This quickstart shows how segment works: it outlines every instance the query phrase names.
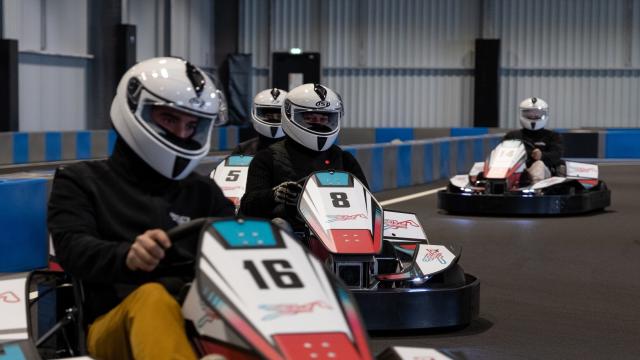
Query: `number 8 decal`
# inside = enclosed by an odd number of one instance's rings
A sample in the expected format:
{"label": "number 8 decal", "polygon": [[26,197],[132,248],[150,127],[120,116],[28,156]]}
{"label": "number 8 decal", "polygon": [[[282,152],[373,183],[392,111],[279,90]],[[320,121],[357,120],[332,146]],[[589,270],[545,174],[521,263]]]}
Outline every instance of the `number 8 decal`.
{"label": "number 8 decal", "polygon": [[343,192],[331,192],[330,195],[332,202],[333,206],[337,208],[349,208],[350,204],[347,197],[347,194]]}

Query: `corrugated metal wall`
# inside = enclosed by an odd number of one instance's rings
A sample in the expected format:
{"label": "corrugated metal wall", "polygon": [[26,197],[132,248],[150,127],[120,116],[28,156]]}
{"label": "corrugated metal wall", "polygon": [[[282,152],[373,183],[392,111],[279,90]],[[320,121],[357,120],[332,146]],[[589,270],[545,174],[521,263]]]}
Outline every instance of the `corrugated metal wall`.
{"label": "corrugated metal wall", "polygon": [[549,101],[551,109],[550,126],[561,128],[588,126],[640,126],[640,119],[637,115],[640,110],[640,60],[637,54],[640,43],[640,0],[541,0],[537,1],[515,0],[495,0],[490,18],[496,36],[502,39],[501,107],[500,114],[502,127],[518,127],[517,104],[522,98],[535,95]]}
{"label": "corrugated metal wall", "polygon": [[271,52],[288,50],[296,46],[306,51],[321,51],[323,83],[341,93],[346,105],[345,125],[352,127],[393,126],[465,126],[471,125],[473,45],[479,25],[477,18],[478,2],[473,0],[399,1],[333,0],[326,1],[312,0],[299,1],[289,0],[274,0],[270,2],[255,0],[243,0],[241,4],[241,52],[254,53],[254,93],[267,87]]}
{"label": "corrugated metal wall", "polygon": [[[127,8],[125,12],[126,18],[124,22],[136,25],[137,35],[136,53],[138,62],[153,57],[167,55],[178,56],[188,59],[196,65],[209,69],[214,67],[213,60],[214,39],[213,28],[213,2],[209,0],[170,0],[170,17],[165,16],[167,10],[164,0],[129,0],[124,4]],[[165,24],[166,18],[170,19],[170,27]],[[166,41],[166,36],[170,37],[170,41]],[[169,45],[170,49],[165,48]]]}
{"label": "corrugated metal wall", "polygon": [[254,54],[254,92],[269,86],[270,55],[272,51],[286,51],[294,46],[307,51],[321,50],[324,83],[342,93],[346,104],[348,126],[468,126],[472,124],[473,108],[474,39],[482,36],[502,38],[500,126],[518,127],[517,105],[522,98],[533,95],[548,99],[552,108],[552,127],[607,126],[640,126],[640,119],[633,115],[638,113],[640,76],[640,0],[449,0],[324,0],[271,0],[242,0],[240,51]]}
{"label": "corrugated metal wall", "polygon": [[88,52],[88,43],[87,39],[88,23],[87,0],[59,0],[54,2],[37,0],[5,0],[3,4],[3,37],[18,40],[19,54],[19,131],[77,130],[86,128],[87,110],[87,78],[92,57]]}

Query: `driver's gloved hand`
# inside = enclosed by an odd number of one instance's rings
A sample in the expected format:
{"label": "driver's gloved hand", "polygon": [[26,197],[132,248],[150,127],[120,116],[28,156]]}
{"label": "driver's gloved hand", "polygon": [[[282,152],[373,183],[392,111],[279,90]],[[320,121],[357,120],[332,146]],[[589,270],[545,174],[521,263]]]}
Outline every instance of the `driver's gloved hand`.
{"label": "driver's gloved hand", "polygon": [[297,206],[298,197],[299,197],[302,190],[302,186],[297,183],[292,181],[284,182],[273,188],[273,197],[275,202],[287,206]]}

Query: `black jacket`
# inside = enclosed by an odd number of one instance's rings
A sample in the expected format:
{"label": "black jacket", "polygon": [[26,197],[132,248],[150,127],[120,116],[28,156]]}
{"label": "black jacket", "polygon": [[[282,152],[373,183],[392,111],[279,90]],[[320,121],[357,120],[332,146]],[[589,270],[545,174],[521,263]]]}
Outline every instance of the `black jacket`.
{"label": "black jacket", "polygon": [[555,172],[555,168],[562,163],[561,159],[562,155],[562,140],[559,134],[553,131],[545,129],[535,130],[521,129],[509,132],[505,135],[504,140],[516,139],[523,140],[528,155],[527,166],[531,166],[534,160],[531,158],[531,154],[535,147],[542,151],[542,160],[549,169],[553,172]]}
{"label": "black jacket", "polygon": [[250,139],[239,144],[233,150],[231,155],[241,155],[239,154],[248,155],[253,155],[275,143],[282,140],[282,138],[275,139],[266,137],[258,133],[258,136]]}
{"label": "black jacket", "polygon": [[186,220],[211,216],[234,216],[234,206],[223,195],[220,189],[210,179],[193,173],[183,180],[175,181],[166,178],[154,170],[135,154],[122,140],[118,139],[112,156],[108,160],[83,162],[59,168],[54,179],[48,207],[48,227],[53,239],[57,257],[64,270],[82,280],[85,289],[87,322],[89,322],[113,308],[127,295],[142,283],[159,280],[160,274],[129,271],[124,262],[131,244],[137,235],[154,228],[169,229]]}
{"label": "black jacket", "polygon": [[[281,216],[276,210],[276,204],[273,197],[273,188],[285,181],[298,181],[316,171],[325,170],[343,170],[351,173],[359,179],[364,185],[368,187],[367,181],[361,168],[356,159],[349,153],[334,145],[325,151],[321,152],[314,151],[302,146],[287,137],[284,141],[278,142],[266,149],[257,153],[250,165],[247,180],[246,191],[241,201],[240,212],[245,215],[267,218]],[[283,154],[286,159],[278,159],[277,153]]]}

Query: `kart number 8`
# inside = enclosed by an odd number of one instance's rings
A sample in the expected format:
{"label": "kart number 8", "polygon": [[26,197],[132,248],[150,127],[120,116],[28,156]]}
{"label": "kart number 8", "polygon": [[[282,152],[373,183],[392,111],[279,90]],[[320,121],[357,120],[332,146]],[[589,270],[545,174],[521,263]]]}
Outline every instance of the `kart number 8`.
{"label": "kart number 8", "polygon": [[331,192],[330,195],[332,202],[333,206],[337,208],[349,208],[350,204],[347,197],[347,194],[343,192]]}

